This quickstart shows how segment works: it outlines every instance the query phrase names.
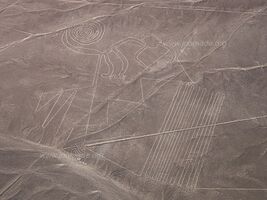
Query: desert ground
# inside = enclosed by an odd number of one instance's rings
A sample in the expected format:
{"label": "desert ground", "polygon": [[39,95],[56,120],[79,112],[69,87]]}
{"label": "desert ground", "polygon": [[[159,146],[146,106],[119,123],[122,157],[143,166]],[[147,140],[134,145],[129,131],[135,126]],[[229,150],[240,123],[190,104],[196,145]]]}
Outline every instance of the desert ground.
{"label": "desert ground", "polygon": [[267,19],[267,0],[65,0],[0,0],[0,200],[267,200]]}

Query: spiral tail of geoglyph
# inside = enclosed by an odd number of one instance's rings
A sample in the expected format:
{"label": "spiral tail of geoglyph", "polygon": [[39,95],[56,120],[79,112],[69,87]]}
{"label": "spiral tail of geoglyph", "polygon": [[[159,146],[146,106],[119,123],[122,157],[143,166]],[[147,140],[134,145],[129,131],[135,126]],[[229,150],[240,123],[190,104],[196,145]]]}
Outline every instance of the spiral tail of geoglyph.
{"label": "spiral tail of geoglyph", "polygon": [[166,135],[162,135],[156,138],[145,163],[142,170],[141,175],[148,178],[164,183],[189,188],[195,188],[199,177],[204,160],[203,157],[208,151],[214,131],[215,126],[211,125],[216,123],[224,100],[224,94],[220,93],[209,92],[194,85],[180,84],[178,87],[166,114],[161,127],[160,132],[169,131],[201,126],[202,128],[176,132]]}
{"label": "spiral tail of geoglyph", "polygon": [[101,40],[104,34],[104,26],[100,23],[95,21],[91,21],[80,25],[78,25],[68,30],[67,33],[69,37],[70,38],[78,43],[78,44],[83,45],[89,45],[99,41],[100,40]]}

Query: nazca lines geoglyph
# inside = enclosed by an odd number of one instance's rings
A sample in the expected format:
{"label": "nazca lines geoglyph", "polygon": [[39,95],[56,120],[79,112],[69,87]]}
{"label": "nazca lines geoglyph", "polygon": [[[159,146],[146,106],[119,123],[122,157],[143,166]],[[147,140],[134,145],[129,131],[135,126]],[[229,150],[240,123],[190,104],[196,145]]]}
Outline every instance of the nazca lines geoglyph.
{"label": "nazca lines geoglyph", "polygon": [[179,85],[170,105],[161,127],[160,132],[165,131],[177,130],[189,127],[203,126],[206,128],[204,128],[179,132],[169,135],[162,135],[156,138],[147,158],[140,175],[163,183],[175,185],[188,188],[195,188],[199,177],[204,160],[203,157],[208,151],[214,131],[215,126],[209,126],[205,127],[207,125],[215,124],[218,118],[224,99],[224,95],[220,93],[212,93],[191,84],[187,84],[185,85]]}
{"label": "nazca lines geoglyph", "polygon": [[75,42],[82,46],[85,45],[90,45],[97,42],[101,40],[104,34],[105,29],[102,23],[95,21],[91,21],[89,22],[75,26],[66,30],[65,33],[67,37],[70,42]]}
{"label": "nazca lines geoglyph", "polygon": [[[184,131],[169,135],[164,135],[157,137],[144,165],[140,175],[165,183],[183,186],[190,188],[195,188],[197,183],[200,172],[204,161],[203,157],[208,150],[211,141],[215,126],[209,126],[200,129]],[[219,93],[211,93],[192,85],[180,85],[171,103],[162,125],[160,132],[183,129],[184,128],[209,125],[217,123],[216,122],[225,96]],[[89,22],[89,23],[76,26],[72,29],[69,29],[64,32],[61,39],[64,45],[71,50],[80,53],[84,53],[90,55],[97,55],[99,60],[103,59],[108,65],[110,69],[108,73],[103,75],[111,77],[114,71],[114,67],[108,55],[112,52],[117,55],[124,65],[116,78],[123,78],[128,67],[127,59],[119,50],[119,46],[129,41],[139,44],[140,50],[136,53],[135,58],[140,64],[139,55],[147,48],[143,42],[133,38],[127,38],[114,44],[106,50],[102,51],[90,47],[90,45],[100,41],[103,37],[105,30],[103,25],[99,22]],[[141,64],[146,68],[146,64]]]}
{"label": "nazca lines geoglyph", "polygon": [[[108,72],[102,74],[101,77],[107,77],[110,79],[116,79],[125,80],[125,74],[129,66],[128,60],[124,54],[120,51],[118,47],[123,44],[129,42],[134,43],[138,45],[142,48],[144,44],[137,39],[133,38],[126,38],[119,41],[110,46],[103,50],[97,48],[97,46],[90,46],[100,41],[101,41],[105,33],[105,27],[102,22],[94,21],[90,21],[85,23],[72,27],[63,31],[62,35],[61,40],[65,47],[74,52],[89,55],[93,55],[98,56],[98,59],[102,59],[107,64],[108,68]],[[115,65],[111,60],[112,55],[116,57],[121,63],[121,68],[117,74],[115,72]]]}
{"label": "nazca lines geoglyph", "polygon": [[[104,49],[99,47],[98,41],[99,42],[104,40],[108,38],[103,38],[106,32],[104,24],[100,21],[96,21],[94,20],[74,26],[63,31],[61,37],[61,41],[66,48],[76,53],[98,56],[98,60],[102,58],[109,70],[105,73],[101,74],[101,76],[111,79],[124,80],[126,79],[126,73],[129,68],[134,67],[129,63],[129,59],[121,47],[126,46],[132,45],[138,48],[132,56],[140,68],[146,69],[150,67],[162,58],[166,57],[171,55],[170,59],[173,59],[173,53],[171,49],[158,38],[154,35],[151,35],[157,42],[156,46],[152,48],[146,43],[144,38],[142,39],[134,37],[126,37],[109,45]],[[153,58],[146,60],[148,56],[144,54],[148,52],[153,49],[154,52],[150,54]],[[156,52],[160,50],[162,52]]]}

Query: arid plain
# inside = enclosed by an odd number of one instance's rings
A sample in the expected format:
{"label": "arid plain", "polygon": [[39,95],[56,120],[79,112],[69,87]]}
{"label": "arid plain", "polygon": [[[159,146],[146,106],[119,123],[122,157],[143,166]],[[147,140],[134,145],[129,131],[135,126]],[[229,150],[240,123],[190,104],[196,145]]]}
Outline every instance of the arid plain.
{"label": "arid plain", "polygon": [[267,195],[267,1],[261,0],[105,0],[0,0],[0,200],[187,200],[267,200]]}

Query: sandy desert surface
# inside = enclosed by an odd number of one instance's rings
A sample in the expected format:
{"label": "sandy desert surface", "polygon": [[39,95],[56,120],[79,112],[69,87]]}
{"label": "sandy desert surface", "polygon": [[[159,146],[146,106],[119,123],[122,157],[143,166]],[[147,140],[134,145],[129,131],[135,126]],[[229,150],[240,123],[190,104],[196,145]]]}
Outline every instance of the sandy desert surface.
{"label": "sandy desert surface", "polygon": [[0,0],[0,200],[267,200],[267,20],[267,0],[68,0]]}

